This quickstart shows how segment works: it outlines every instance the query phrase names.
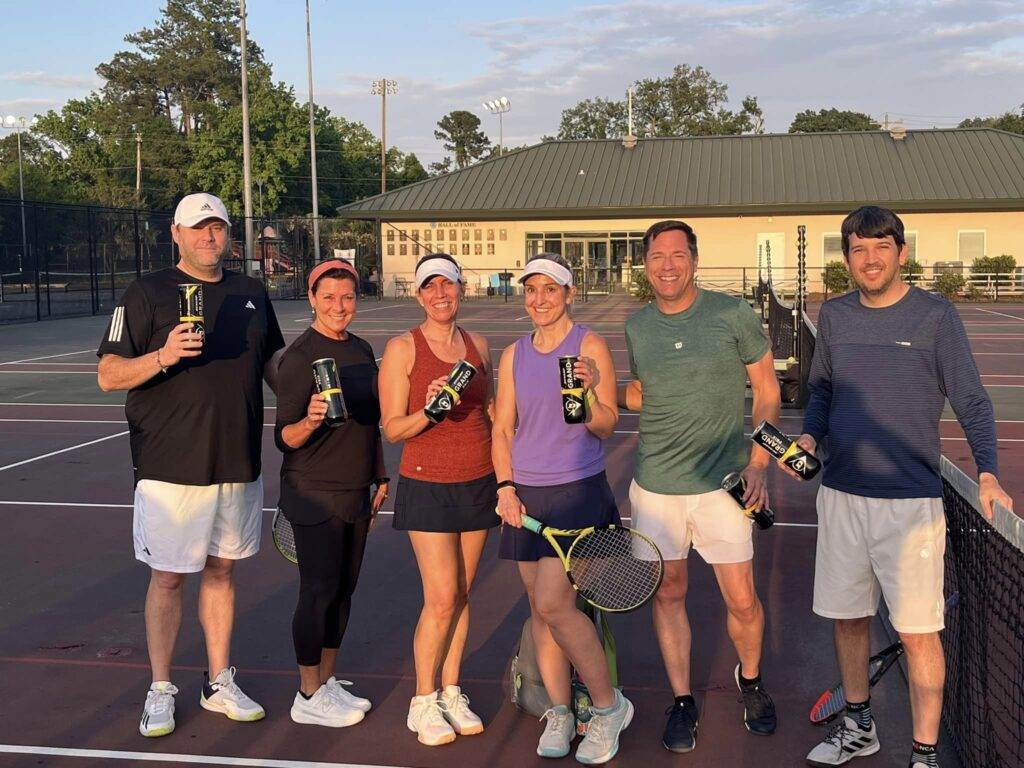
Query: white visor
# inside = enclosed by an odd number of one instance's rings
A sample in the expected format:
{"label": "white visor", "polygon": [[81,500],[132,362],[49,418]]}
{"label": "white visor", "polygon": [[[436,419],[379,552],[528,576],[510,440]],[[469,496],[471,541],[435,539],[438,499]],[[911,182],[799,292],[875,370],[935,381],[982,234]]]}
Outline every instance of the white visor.
{"label": "white visor", "polygon": [[572,272],[569,269],[555,261],[544,258],[536,258],[528,262],[519,280],[520,283],[525,283],[528,278],[537,274],[541,274],[549,277],[562,286],[568,287],[573,284]]}
{"label": "white visor", "polygon": [[458,266],[449,259],[437,257],[424,260],[417,268],[415,274],[415,283],[418,288],[422,288],[425,283],[433,277],[440,275],[453,282],[461,282],[461,272]]}

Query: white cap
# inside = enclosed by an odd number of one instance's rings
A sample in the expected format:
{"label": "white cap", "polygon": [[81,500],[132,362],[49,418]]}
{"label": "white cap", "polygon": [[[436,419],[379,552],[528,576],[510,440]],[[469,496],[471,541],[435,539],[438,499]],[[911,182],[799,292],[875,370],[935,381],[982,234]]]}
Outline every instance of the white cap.
{"label": "white cap", "polygon": [[418,266],[415,273],[415,284],[420,289],[430,278],[440,275],[453,282],[461,282],[462,278],[460,269],[451,257],[439,256],[424,259]]}
{"label": "white cap", "polygon": [[528,278],[539,273],[549,277],[557,283],[566,287],[572,286],[573,278],[570,270],[555,260],[547,258],[543,254],[528,261],[519,279],[519,283],[525,283]]}
{"label": "white cap", "polygon": [[181,199],[176,208],[173,221],[174,224],[188,227],[192,227],[209,218],[217,218],[230,225],[230,220],[224,203],[216,196],[206,193],[196,193],[185,196]]}

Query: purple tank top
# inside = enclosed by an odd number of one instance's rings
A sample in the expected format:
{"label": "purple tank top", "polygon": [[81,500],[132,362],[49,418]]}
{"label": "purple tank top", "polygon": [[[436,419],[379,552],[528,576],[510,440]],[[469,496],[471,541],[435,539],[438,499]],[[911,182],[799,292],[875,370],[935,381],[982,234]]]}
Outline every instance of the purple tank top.
{"label": "purple tank top", "polygon": [[518,425],[512,444],[513,481],[526,485],[551,486],[571,482],[597,474],[604,469],[604,457],[601,442],[584,424],[566,424],[563,417],[561,393],[557,358],[563,355],[580,355],[581,344],[589,329],[579,323],[573,327],[559,346],[549,353],[540,353],[534,347],[531,335],[524,336],[516,342],[513,371],[515,384]]}

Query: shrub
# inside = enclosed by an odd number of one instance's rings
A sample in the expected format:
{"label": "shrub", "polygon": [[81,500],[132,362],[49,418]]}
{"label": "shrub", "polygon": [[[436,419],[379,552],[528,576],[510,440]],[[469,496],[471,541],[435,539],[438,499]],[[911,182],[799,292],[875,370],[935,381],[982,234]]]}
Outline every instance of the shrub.
{"label": "shrub", "polygon": [[962,274],[954,272],[945,272],[936,276],[934,283],[935,290],[948,299],[953,300],[966,285],[966,280]]}
{"label": "shrub", "polygon": [[924,272],[924,268],[918,261],[909,258],[906,263],[900,268],[900,272],[903,279],[907,282],[913,285],[919,283]]}
{"label": "shrub", "polygon": [[845,262],[838,260],[829,261],[825,266],[825,270],[822,274],[823,281],[825,286],[826,295],[830,293],[835,294],[845,293],[851,289],[850,275]]}
{"label": "shrub", "polygon": [[655,296],[652,288],[643,269],[633,269],[631,277],[631,292],[638,300],[649,302],[654,300]]}

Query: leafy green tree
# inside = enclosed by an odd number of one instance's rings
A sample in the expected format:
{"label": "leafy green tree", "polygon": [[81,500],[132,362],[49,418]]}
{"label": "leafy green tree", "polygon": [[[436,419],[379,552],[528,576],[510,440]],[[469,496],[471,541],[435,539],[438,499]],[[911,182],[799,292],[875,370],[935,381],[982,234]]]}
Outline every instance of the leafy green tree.
{"label": "leafy green tree", "polygon": [[442,160],[431,163],[429,167],[430,173],[433,176],[439,176],[451,172],[453,169],[453,162],[451,157],[447,157]]}
{"label": "leafy green tree", "polygon": [[972,278],[972,286],[982,284],[987,287],[994,287],[997,297],[1000,288],[1009,286],[1013,284],[1016,270],[1016,260],[1011,254],[1003,254],[998,256],[981,257],[974,260],[970,268]]}
{"label": "leafy green tree", "polygon": [[1024,104],[1022,104],[1017,112],[1009,111],[1000,116],[971,118],[961,122],[958,127],[963,128],[969,128],[988,127],[1024,135]]}
{"label": "leafy green tree", "polygon": [[965,287],[966,281],[963,275],[959,272],[943,272],[936,276],[934,283],[935,290],[947,299],[954,300]]}
{"label": "leafy green tree", "polygon": [[481,120],[474,114],[465,110],[453,110],[438,121],[438,127],[434,132],[435,138],[441,141],[445,150],[453,154],[456,167],[461,169],[484,156],[490,147],[490,139],[480,130]]}
{"label": "leafy green tree", "polygon": [[615,138],[625,135],[628,129],[627,110],[625,102],[596,98],[585,100],[562,112],[558,135],[558,139],[604,139]]}
{"label": "leafy green tree", "polygon": [[798,113],[794,118],[789,128],[789,133],[803,133],[849,131],[871,131],[880,129],[880,125],[867,114],[853,111],[830,108],[817,111],[807,110]]}
{"label": "leafy green tree", "polygon": [[919,262],[914,259],[908,259],[905,264],[901,266],[900,271],[902,278],[907,282],[911,284],[917,284],[920,280],[924,273],[924,268]]}
{"label": "leafy green tree", "polygon": [[838,260],[832,260],[826,264],[822,277],[826,293],[839,294],[844,293],[851,290],[851,281],[849,271],[844,261]]}
{"label": "leafy green tree", "polygon": [[[680,64],[666,77],[644,79],[635,83],[634,100],[635,131],[639,137],[729,135],[763,131],[763,115],[755,97],[744,97],[738,110],[728,110],[728,87],[713,78],[703,67]],[[626,100],[586,99],[563,112],[558,139],[600,139],[624,136],[628,129]]]}

